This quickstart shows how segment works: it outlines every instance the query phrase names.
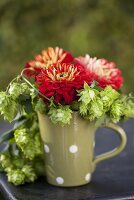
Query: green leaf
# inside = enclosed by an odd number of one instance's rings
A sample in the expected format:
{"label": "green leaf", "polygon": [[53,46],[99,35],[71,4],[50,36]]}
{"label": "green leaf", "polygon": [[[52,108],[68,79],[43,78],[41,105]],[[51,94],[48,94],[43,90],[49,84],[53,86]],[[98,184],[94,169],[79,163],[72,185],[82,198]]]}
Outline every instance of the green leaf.
{"label": "green leaf", "polygon": [[0,172],[4,172],[4,168],[1,166],[1,162],[0,164]]}
{"label": "green leaf", "polygon": [[78,96],[80,96],[79,100],[77,101],[84,103],[82,104],[88,105],[90,102],[91,101],[96,98],[96,91],[95,90],[90,88],[87,84],[86,82],[84,89],[83,89],[79,91],[78,92]]}
{"label": "green leaf", "polygon": [[98,83],[95,79],[90,86],[90,88],[95,88],[93,87],[97,86]]}
{"label": "green leaf", "polygon": [[13,129],[6,132],[0,136],[0,144],[1,144],[6,141],[7,141],[12,138],[13,138],[14,134],[13,136],[14,132],[13,130]]}
{"label": "green leaf", "polygon": [[85,90],[89,90],[90,87],[89,86],[85,81],[84,84],[84,88]]}
{"label": "green leaf", "polygon": [[11,156],[18,156],[19,154],[19,150],[15,142],[15,141],[14,139],[14,143],[9,145],[9,151]]}
{"label": "green leaf", "polygon": [[44,169],[45,167],[43,155],[42,157],[40,156],[39,158],[39,156],[35,158],[34,161],[33,166],[35,171],[38,176],[45,176],[45,171]]}
{"label": "green leaf", "polygon": [[94,86],[94,90],[96,90],[100,92],[104,89],[103,88],[99,86]]}
{"label": "green leaf", "polygon": [[14,130],[20,126],[26,123],[28,120],[25,116],[21,116],[20,118],[16,120],[14,126],[13,125],[13,130]]}
{"label": "green leaf", "polygon": [[3,153],[7,152],[9,148],[9,143],[7,142],[3,144],[5,145],[4,146],[0,152]]}
{"label": "green leaf", "polygon": [[31,96],[29,95],[20,95],[19,98],[19,105],[20,103],[23,108],[24,108],[25,112],[29,114],[29,113],[33,112],[32,101]]}
{"label": "green leaf", "polygon": [[23,102],[24,109],[27,114],[32,113],[33,112],[32,101],[31,103],[31,98],[28,99],[24,101]]}

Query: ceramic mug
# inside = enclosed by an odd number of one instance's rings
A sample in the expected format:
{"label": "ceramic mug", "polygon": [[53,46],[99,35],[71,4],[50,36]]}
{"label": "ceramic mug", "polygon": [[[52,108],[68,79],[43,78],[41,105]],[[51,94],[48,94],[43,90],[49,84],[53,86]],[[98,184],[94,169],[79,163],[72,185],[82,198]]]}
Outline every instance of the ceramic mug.
{"label": "ceramic mug", "polygon": [[107,124],[105,127],[113,129],[120,137],[120,143],[118,147],[113,150],[98,156],[94,158],[94,153],[95,135],[96,129],[95,122],[90,122],[84,119],[80,116],[78,112],[74,112],[71,120],[70,125],[61,126],[52,123],[48,116],[38,113],[39,123],[41,135],[44,144],[45,160],[45,165],[46,175],[48,183],[52,184],[52,185],[68,187],[71,186],[78,186],[86,184],[90,182],[92,174],[95,169],[97,164],[102,161],[108,159],[117,155],[123,150],[126,144],[126,135],[123,129],[119,126],[115,124],[111,123]]}

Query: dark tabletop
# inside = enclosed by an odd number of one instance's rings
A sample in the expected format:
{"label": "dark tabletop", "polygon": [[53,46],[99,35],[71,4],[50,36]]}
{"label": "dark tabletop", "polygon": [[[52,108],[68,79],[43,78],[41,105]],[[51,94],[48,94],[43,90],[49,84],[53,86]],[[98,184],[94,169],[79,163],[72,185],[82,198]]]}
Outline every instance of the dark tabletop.
{"label": "dark tabletop", "polygon": [[[127,133],[128,139],[127,145],[124,151],[120,155],[116,157],[103,162],[98,165],[96,170],[92,178],[92,182],[84,186],[75,187],[69,188],[63,188],[52,186],[47,183],[44,178],[40,178],[34,183],[16,187],[9,183],[7,183],[6,177],[4,173],[0,173],[0,200],[91,200],[97,199],[102,200],[110,200],[114,199],[115,200],[120,199],[118,200],[134,199],[134,120],[129,120],[122,125],[121,125]],[[96,150],[95,148],[96,155],[111,149],[117,146],[119,142],[119,138],[112,131],[108,129],[101,128],[97,131],[96,140]],[[0,125],[0,131],[1,133],[9,128],[9,124],[2,122]]]}

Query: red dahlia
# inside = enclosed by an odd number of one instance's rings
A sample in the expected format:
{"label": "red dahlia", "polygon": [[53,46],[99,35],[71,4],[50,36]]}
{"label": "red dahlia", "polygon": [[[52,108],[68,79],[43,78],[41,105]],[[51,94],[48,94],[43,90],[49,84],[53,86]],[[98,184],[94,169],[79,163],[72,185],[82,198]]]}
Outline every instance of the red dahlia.
{"label": "red dahlia", "polygon": [[88,55],[84,56],[86,57],[79,57],[75,59],[75,61],[83,65],[90,73],[94,73],[95,76],[94,77],[96,81],[98,81],[100,86],[104,88],[105,87],[108,85],[111,85],[113,88],[118,89],[122,86],[123,80],[123,78],[121,74],[121,71],[119,70],[114,62],[110,62],[105,59],[102,59],[92,58]]}
{"label": "red dahlia", "polygon": [[[49,65],[58,63],[69,63],[73,62],[73,58],[74,59],[71,53],[66,51],[61,48],[57,47],[53,48],[52,47],[48,47],[45,51],[44,49],[41,54],[35,56],[34,60],[32,60],[27,63],[26,62],[25,68],[31,69],[37,73],[38,74],[41,70],[43,68],[49,67]],[[28,75],[32,75],[32,74],[30,70],[26,70],[26,74]]]}
{"label": "red dahlia", "polygon": [[64,102],[65,104],[69,104],[73,101],[77,99],[77,90],[79,90],[83,88],[84,82],[86,82],[89,84],[92,82],[93,78],[90,74],[84,67],[79,64],[75,64],[57,63],[58,64],[53,64],[51,65],[47,68],[42,69],[41,73],[36,76],[36,81],[38,85],[39,89],[39,91],[47,97],[50,98],[53,96],[56,103],[60,103]]}

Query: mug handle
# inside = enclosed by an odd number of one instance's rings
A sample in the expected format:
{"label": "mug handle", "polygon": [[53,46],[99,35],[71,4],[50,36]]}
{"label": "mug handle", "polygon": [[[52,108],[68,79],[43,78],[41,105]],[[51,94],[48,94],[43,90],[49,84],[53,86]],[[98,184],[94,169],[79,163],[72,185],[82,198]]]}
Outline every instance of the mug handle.
{"label": "mug handle", "polygon": [[108,124],[101,126],[103,127],[113,129],[115,132],[116,133],[119,135],[121,141],[120,142],[119,146],[118,146],[114,149],[110,151],[97,156],[95,158],[93,162],[93,172],[95,169],[97,164],[104,160],[106,160],[113,157],[118,155],[124,148],[126,145],[127,139],[125,131],[119,126],[116,124],[112,123],[108,123]]}

